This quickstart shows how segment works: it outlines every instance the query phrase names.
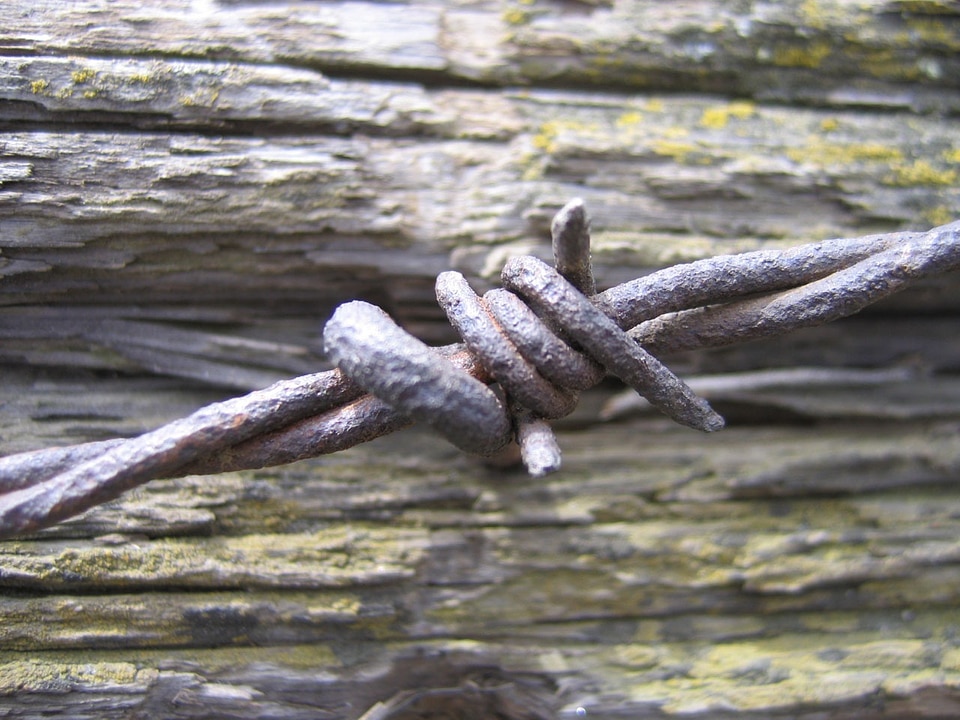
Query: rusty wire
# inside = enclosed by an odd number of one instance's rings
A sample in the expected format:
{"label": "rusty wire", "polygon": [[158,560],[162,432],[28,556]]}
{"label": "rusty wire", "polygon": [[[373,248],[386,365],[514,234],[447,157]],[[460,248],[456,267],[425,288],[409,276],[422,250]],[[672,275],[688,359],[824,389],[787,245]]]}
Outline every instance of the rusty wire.
{"label": "rusty wire", "polygon": [[560,451],[548,421],[572,412],[579,392],[598,383],[608,372],[622,379],[657,408],[684,425],[709,432],[723,427],[723,418],[650,353],[715,346],[786,333],[846,316],[923,278],[960,268],[960,221],[922,233],[905,232],[815,243],[780,251],[760,251],[717,257],[674,266],[596,294],[589,252],[589,224],[582,202],[574,199],[558,213],[552,225],[555,268],[529,256],[513,258],[503,267],[502,287],[478,297],[459,273],[445,272],[437,280],[437,298],[465,344],[432,349],[400,328],[379,308],[357,300],[339,307],[323,330],[326,350],[339,369],[289,379],[242,397],[216,403],[141,436],[24,453],[0,459],[0,538],[30,533],[72,517],[150,480],[273,466],[339,451],[422,420],[467,452],[490,455],[516,439],[529,472],[536,476],[559,469]]}

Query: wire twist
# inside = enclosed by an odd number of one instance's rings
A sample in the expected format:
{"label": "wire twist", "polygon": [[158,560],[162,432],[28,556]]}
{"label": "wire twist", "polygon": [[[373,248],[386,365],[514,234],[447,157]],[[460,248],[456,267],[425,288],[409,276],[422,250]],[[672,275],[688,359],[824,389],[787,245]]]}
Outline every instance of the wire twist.
{"label": "wire twist", "polygon": [[0,459],[0,538],[32,532],[69,518],[150,480],[272,466],[342,450],[422,420],[469,453],[492,454],[516,437],[528,471],[537,476],[560,468],[560,451],[548,422],[572,411],[579,392],[598,383],[608,372],[618,377],[679,423],[708,432],[721,428],[724,420],[649,353],[714,346],[781,334],[848,315],[920,279],[960,268],[960,222],[921,233],[906,232],[813,243],[782,251],[763,251],[711,258],[668,268],[597,294],[590,264],[588,220],[581,201],[573,200],[558,213],[552,224],[556,269],[530,256],[512,258],[502,270],[503,287],[478,297],[459,273],[442,273],[437,282],[437,298],[465,344],[432,349],[398,327],[380,308],[358,301],[340,306],[324,329],[325,347],[340,369],[290,379],[239,398],[216,403],[141,436],[24,453]]}
{"label": "wire twist", "polygon": [[356,383],[409,417],[427,423],[462,450],[481,455],[492,455],[517,437],[530,474],[537,476],[559,468],[559,451],[539,452],[532,445],[556,447],[549,428],[541,423],[536,433],[519,432],[519,426],[566,416],[577,406],[578,391],[595,385],[609,371],[677,422],[707,432],[722,428],[725,421],[673,373],[629,337],[582,293],[596,288],[589,260],[589,226],[581,199],[569,202],[557,215],[551,227],[558,270],[529,255],[508,260],[500,276],[504,287],[478,296],[459,272],[442,272],[436,282],[437,299],[451,323],[487,374],[500,386],[507,400],[397,326],[382,310],[360,300],[340,306],[324,328],[326,354]]}

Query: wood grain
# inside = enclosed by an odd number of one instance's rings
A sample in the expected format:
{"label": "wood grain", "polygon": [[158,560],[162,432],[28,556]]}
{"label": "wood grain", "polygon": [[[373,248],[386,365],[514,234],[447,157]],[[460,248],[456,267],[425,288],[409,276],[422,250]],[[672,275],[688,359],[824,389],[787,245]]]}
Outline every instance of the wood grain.
{"label": "wood grain", "polygon": [[[232,393],[326,367],[318,342],[320,326],[338,302],[361,297],[379,303],[419,336],[437,344],[452,338],[433,299],[435,274],[455,267],[480,288],[496,284],[506,258],[528,252],[549,260],[549,219],[571,197],[582,196],[592,217],[593,265],[604,288],[669,264],[724,253],[938,225],[960,217],[960,16],[954,3],[932,0],[642,3],[638,0],[363,2],[44,0],[0,5],[0,445],[2,453],[138,434]],[[643,413],[604,423],[600,409],[620,387],[603,385],[559,426],[564,472],[534,481],[512,467],[486,467],[417,428],[326,458],[275,469],[155,482],[36,536],[0,544],[0,715],[13,718],[312,718],[386,720],[440,717],[587,718],[936,718],[960,714],[957,596],[960,586],[958,279],[949,276],[917,287],[853,319],[774,340],[663,358],[685,376],[796,368],[906,370],[897,383],[729,388],[714,399],[731,427],[707,438]]]}

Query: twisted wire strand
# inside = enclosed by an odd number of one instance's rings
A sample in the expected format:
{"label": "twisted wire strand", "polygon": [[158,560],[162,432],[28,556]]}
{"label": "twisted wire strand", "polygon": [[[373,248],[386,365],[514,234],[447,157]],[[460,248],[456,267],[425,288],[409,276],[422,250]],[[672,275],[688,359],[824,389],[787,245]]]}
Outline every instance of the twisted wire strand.
{"label": "twisted wire strand", "polygon": [[666,269],[596,294],[589,256],[589,225],[582,202],[576,199],[559,211],[552,224],[556,270],[531,257],[514,258],[503,267],[503,287],[478,298],[459,273],[443,273],[438,280],[438,299],[465,344],[431,349],[402,330],[379,308],[359,301],[341,306],[324,330],[325,345],[340,369],[286,380],[245,396],[214,404],[138,437],[35,451],[0,459],[0,538],[35,532],[109,500],[149,480],[272,466],[341,450],[422,420],[469,453],[490,454],[516,437],[525,463],[534,476],[560,468],[560,450],[547,420],[570,412],[578,392],[598,383],[607,371],[617,375],[678,422],[707,431],[722,427],[722,418],[649,353],[714,346],[779,334],[846,316],[918,280],[960,267],[960,222],[921,233],[897,233],[815,243],[781,251],[763,251],[711,258]]}
{"label": "twisted wire strand", "polygon": [[[492,455],[516,437],[520,441],[522,455],[533,458],[542,455],[533,444],[547,444],[552,458],[555,443],[545,426],[534,421],[561,418],[575,409],[579,390],[603,377],[592,365],[568,387],[552,383],[546,376],[559,376],[551,356],[526,354],[503,329],[508,319],[497,315],[496,307],[511,305],[501,289],[492,305],[475,293],[461,274],[450,270],[439,275],[436,284],[437,300],[469,349],[507,397],[507,403],[486,386],[437,356],[431,349],[399,328],[382,310],[360,300],[339,306],[324,328],[325,351],[346,375],[405,415],[428,424],[462,450],[481,455]],[[513,258],[505,265],[501,278],[505,289],[520,297],[533,309],[530,333],[577,354],[553,329],[576,343],[601,366],[637,390],[655,406],[680,423],[706,432],[720,429],[723,420],[680,379],[628,337],[616,324],[594,306],[578,287],[596,289],[590,265],[588,223],[582,201],[574,199],[563,208],[551,224],[557,265],[571,275],[573,283],[559,271],[532,257]],[[554,460],[527,464],[535,476],[558,465]]]}
{"label": "twisted wire strand", "polygon": [[[877,243],[879,251],[865,256],[852,248],[847,260],[853,262],[845,267],[841,266],[839,256],[832,272],[807,283],[800,288],[782,289],[764,285],[762,290],[780,290],[772,294],[728,303],[718,307],[683,308],[671,316],[659,315],[635,324],[628,334],[653,352],[666,349],[679,350],[726,345],[749,339],[787,333],[806,327],[824,324],[855,313],[919,280],[958,267],[960,263],[960,249],[957,244],[960,221],[922,233],[905,233],[897,242],[887,238]],[[762,286],[761,282],[753,282],[754,287]]]}

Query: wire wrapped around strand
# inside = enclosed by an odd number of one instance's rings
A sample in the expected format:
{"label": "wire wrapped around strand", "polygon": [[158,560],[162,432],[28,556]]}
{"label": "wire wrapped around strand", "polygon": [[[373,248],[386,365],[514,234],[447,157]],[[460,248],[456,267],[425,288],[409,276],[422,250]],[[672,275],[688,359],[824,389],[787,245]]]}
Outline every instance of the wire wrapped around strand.
{"label": "wire wrapped around strand", "polygon": [[491,454],[515,438],[530,474],[541,475],[560,468],[560,451],[548,422],[572,411],[579,392],[598,383],[609,371],[679,423],[705,431],[720,429],[724,421],[684,383],[650,354],[733,343],[781,334],[848,315],[923,278],[960,268],[960,222],[921,233],[905,232],[815,243],[780,251],[761,251],[711,258],[668,268],[597,294],[590,265],[588,220],[582,202],[574,199],[557,214],[552,225],[556,268],[528,256],[510,259],[502,270],[503,287],[478,297],[459,273],[442,273],[437,282],[438,299],[465,344],[431,349],[401,329],[380,308],[359,301],[340,306],[324,329],[325,347],[340,369],[290,379],[238,398],[216,403],[141,436],[24,453],[0,459],[0,538],[22,535],[56,524],[151,480],[273,466],[341,450],[423,420],[458,446],[472,453]]}
{"label": "wire wrapped around strand", "polygon": [[[706,432],[722,429],[724,421],[681,380],[634,341],[584,295],[580,288],[595,289],[589,254],[589,226],[582,201],[575,198],[558,213],[552,225],[553,244],[558,270],[529,255],[509,260],[501,273],[504,289],[477,296],[460,272],[444,271],[436,281],[437,300],[470,351],[508,399],[505,403],[495,393],[398,327],[383,311],[359,300],[340,306],[324,327],[325,352],[348,377],[407,416],[429,424],[459,448],[480,455],[492,455],[516,437],[523,458],[540,458],[545,454],[535,446],[548,446],[550,461],[530,460],[527,471],[536,476],[559,468],[559,450],[548,426],[540,421],[565,417],[577,407],[578,391],[596,384],[607,371],[618,377],[675,421]],[[536,351],[504,330],[522,312],[528,325],[523,334],[555,348],[556,356]],[[533,310],[524,314],[511,294]],[[578,365],[579,373],[570,371],[570,364]],[[578,344],[576,349],[562,336]]]}

